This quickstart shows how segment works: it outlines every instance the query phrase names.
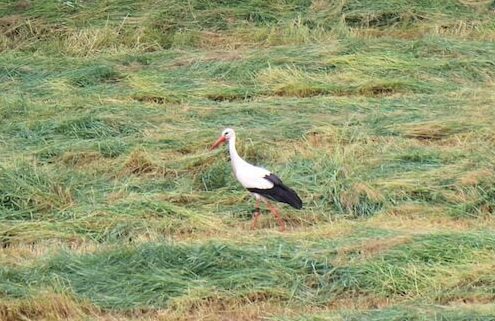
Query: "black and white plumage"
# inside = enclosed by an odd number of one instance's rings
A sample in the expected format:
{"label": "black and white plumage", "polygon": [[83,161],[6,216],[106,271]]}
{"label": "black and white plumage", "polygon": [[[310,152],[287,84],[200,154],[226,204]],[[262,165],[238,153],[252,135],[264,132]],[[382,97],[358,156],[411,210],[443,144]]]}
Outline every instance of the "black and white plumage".
{"label": "black and white plumage", "polygon": [[256,199],[256,207],[254,216],[253,227],[256,225],[256,221],[259,215],[259,201],[263,201],[269,208],[279,223],[281,231],[285,229],[285,225],[275,207],[271,206],[268,200],[272,200],[288,204],[297,209],[302,209],[302,201],[295,191],[283,184],[280,178],[266,169],[252,165],[247,162],[238,155],[235,144],[236,138],[234,130],[230,128],[226,128],[218,139],[213,145],[212,149],[216,148],[227,141],[229,150],[231,162],[234,174],[240,184],[253,194]]}
{"label": "black and white plumage", "polygon": [[283,184],[279,177],[271,173],[263,178],[273,183],[273,187],[268,189],[252,188],[247,188],[247,190],[253,193],[258,194],[262,196],[270,199],[276,201],[288,204],[294,208],[298,209],[302,209],[302,201],[299,197],[295,191]]}

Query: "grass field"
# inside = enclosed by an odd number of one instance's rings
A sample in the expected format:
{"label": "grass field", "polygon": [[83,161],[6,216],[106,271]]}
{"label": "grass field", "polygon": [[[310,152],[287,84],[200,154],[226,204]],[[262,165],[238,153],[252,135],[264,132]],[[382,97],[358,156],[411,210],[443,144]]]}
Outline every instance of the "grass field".
{"label": "grass field", "polygon": [[[3,0],[0,9],[0,320],[275,320],[279,321],[368,320],[495,320],[495,1],[469,0],[412,1],[408,0],[257,0],[235,1],[209,0],[103,0]],[[306,207],[301,211],[280,207],[289,229],[280,234],[275,219],[265,211],[257,230],[250,229],[254,201],[233,178],[226,150],[207,150],[225,126],[237,129],[239,153],[250,161],[273,170],[301,195]]]}

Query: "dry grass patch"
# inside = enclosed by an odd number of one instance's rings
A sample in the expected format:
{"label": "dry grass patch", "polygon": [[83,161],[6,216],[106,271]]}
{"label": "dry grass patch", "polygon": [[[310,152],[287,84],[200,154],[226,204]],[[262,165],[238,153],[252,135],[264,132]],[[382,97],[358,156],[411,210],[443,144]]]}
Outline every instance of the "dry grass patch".
{"label": "dry grass patch", "polygon": [[434,206],[426,204],[405,203],[391,208],[386,212],[386,215],[399,218],[415,220],[413,219],[420,219],[434,215],[437,216],[443,214],[445,209],[440,206]]}
{"label": "dry grass patch", "polygon": [[[343,297],[335,299],[328,303],[327,310],[321,312],[350,311],[357,311],[368,310],[385,309],[402,301],[407,301],[403,298],[380,298],[370,295],[354,295],[343,295]],[[341,320],[338,318],[334,320]]]}
{"label": "dry grass patch", "polygon": [[480,263],[473,264],[457,270],[446,278],[442,280],[442,287],[447,291],[436,294],[434,300],[440,304],[482,304],[491,303],[495,298],[493,291],[495,287],[495,278],[491,272],[495,267],[493,264],[489,263],[490,259],[490,253],[480,253]]}
{"label": "dry grass patch", "polygon": [[[191,66],[195,64],[201,63],[218,62],[233,62],[242,60],[244,57],[243,52],[239,50],[229,50],[228,52],[222,51],[214,50],[207,52],[200,56],[193,55],[192,57],[182,58],[175,59],[171,64],[172,67],[186,67]],[[183,54],[187,55],[187,51]]]}
{"label": "dry grass patch", "polygon": [[85,152],[65,152],[61,157],[61,162],[69,166],[77,167],[82,168],[90,166],[93,166],[95,162],[100,162],[104,159],[101,153],[93,151],[89,151]]}
{"label": "dry grass patch", "polygon": [[495,182],[495,171],[488,169],[476,169],[478,170],[468,171],[463,173],[458,177],[457,182],[460,186],[464,186],[465,187],[470,186],[474,186],[479,185],[483,183],[490,184]]}
{"label": "dry grass patch", "polygon": [[495,219],[492,217],[484,217],[481,219],[475,220],[468,218],[463,218],[453,219],[448,214],[448,208],[441,206],[432,206],[424,204],[417,205],[415,204],[400,205],[391,209],[385,213],[375,216],[364,224],[371,227],[379,227],[402,232],[410,235],[421,234],[425,234],[444,231],[459,232],[463,231],[484,230],[490,231],[495,230]]}
{"label": "dry grass patch", "polygon": [[85,320],[89,317],[93,318],[98,316],[99,312],[97,308],[86,302],[79,300],[75,300],[71,295],[51,292],[47,292],[39,294],[33,298],[29,299],[2,299],[0,302],[0,319],[4,321],[33,320],[47,321],[52,320],[65,320],[74,321]]}
{"label": "dry grass patch", "polygon": [[311,147],[321,148],[326,147],[333,146],[331,145],[337,144],[342,136],[342,130],[335,126],[329,125],[328,126],[315,128],[310,132],[305,135],[305,138]]}
{"label": "dry grass patch", "polygon": [[412,241],[412,237],[410,234],[401,236],[383,239],[366,240],[358,244],[354,244],[350,246],[344,246],[338,249],[336,258],[332,262],[339,266],[347,266],[350,262],[355,263],[357,261],[365,261],[375,256],[382,254],[390,249],[400,245],[406,244]]}
{"label": "dry grass patch", "polygon": [[147,176],[164,177],[172,173],[164,166],[159,164],[159,161],[154,159],[152,155],[144,150],[140,149],[136,149],[128,156],[123,165],[123,167],[120,171],[118,177],[130,175],[143,176]]}
{"label": "dry grass patch", "polygon": [[59,240],[51,239],[27,243],[23,243],[13,244],[7,247],[0,248],[0,263],[12,266],[28,266],[34,264],[39,260],[53,255],[63,249],[69,249],[75,253],[91,253],[98,250],[115,247],[115,245],[103,245],[87,240],[80,239],[73,237],[75,238],[64,240]]}
{"label": "dry grass patch", "polygon": [[145,103],[148,103],[161,105],[168,101],[167,97],[166,97],[162,95],[158,95],[147,93],[137,93],[132,96],[134,100]]}
{"label": "dry grass patch", "polygon": [[385,197],[377,190],[365,183],[355,183],[346,191],[340,194],[340,199],[343,205],[350,211],[361,203],[364,197],[368,201],[373,203],[380,204],[384,201]]}
{"label": "dry grass patch", "polygon": [[435,121],[419,122],[406,124],[402,124],[398,126],[391,127],[391,129],[396,131],[409,138],[414,138],[420,140],[440,140],[448,137],[454,134],[460,133],[466,131],[470,129],[470,125],[456,121],[449,121],[443,120],[441,121]]}

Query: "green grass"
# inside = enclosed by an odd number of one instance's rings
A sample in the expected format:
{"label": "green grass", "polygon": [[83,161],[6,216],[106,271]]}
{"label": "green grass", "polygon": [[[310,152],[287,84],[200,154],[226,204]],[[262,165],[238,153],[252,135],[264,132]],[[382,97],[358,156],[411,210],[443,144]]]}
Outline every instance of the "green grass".
{"label": "green grass", "polygon": [[[13,1],[0,3],[0,285],[0,319],[141,320],[268,320],[494,320],[495,279],[492,274],[494,249],[495,117],[495,35],[494,4],[489,1],[310,1],[306,0],[236,1]],[[225,126],[237,129],[239,151],[247,160],[273,170],[301,195],[305,205],[302,211],[281,207],[289,231],[277,233],[275,221],[265,209],[258,230],[249,230],[254,202],[233,178],[226,150],[207,150]]]}
{"label": "green grass", "polygon": [[455,308],[439,308],[434,306],[421,305],[414,307],[407,307],[399,306],[387,309],[378,309],[361,312],[346,311],[341,313],[325,314],[320,314],[316,316],[308,316],[297,318],[276,318],[273,320],[300,320],[323,321],[344,320],[348,321],[369,320],[412,320],[416,321],[425,320],[449,320],[458,321],[465,320],[490,321],[494,319],[492,310],[483,306],[478,307],[479,311],[469,309]]}

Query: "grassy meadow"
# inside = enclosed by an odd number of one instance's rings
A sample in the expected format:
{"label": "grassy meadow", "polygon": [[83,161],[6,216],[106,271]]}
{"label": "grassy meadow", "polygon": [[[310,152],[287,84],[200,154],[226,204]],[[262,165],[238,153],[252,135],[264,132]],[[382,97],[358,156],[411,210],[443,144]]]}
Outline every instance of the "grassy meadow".
{"label": "grassy meadow", "polygon": [[[479,0],[265,0],[228,1],[218,0],[66,0],[4,0],[0,2],[0,320],[270,320],[274,321],[399,320],[495,320],[495,2]],[[254,200],[234,181],[226,149],[207,150],[225,126],[237,129],[239,153],[249,161],[271,169],[299,193],[305,204],[302,211],[280,206],[288,231],[279,233],[275,219],[265,210],[256,230],[250,229]]]}

